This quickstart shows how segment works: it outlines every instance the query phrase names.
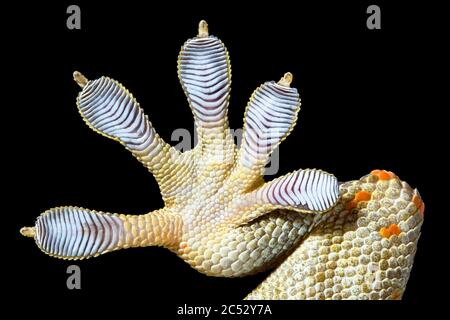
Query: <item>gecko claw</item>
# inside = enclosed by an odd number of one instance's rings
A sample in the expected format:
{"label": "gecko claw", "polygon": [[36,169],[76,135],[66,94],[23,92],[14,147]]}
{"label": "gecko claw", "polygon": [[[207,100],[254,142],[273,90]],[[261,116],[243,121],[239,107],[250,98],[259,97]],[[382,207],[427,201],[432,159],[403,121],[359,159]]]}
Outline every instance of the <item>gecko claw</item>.
{"label": "gecko claw", "polygon": [[88,80],[84,75],[77,71],[74,71],[73,74],[73,78],[76,83],[82,88],[84,88],[86,85],[88,81]]}
{"label": "gecko claw", "polygon": [[20,232],[22,236],[34,238],[35,234],[35,227],[24,227],[20,229]]}
{"label": "gecko claw", "polygon": [[198,37],[201,38],[207,37],[209,36],[208,25],[206,21],[205,20],[201,20],[199,23],[198,32]]}
{"label": "gecko claw", "polygon": [[285,73],[283,77],[278,81],[278,84],[286,87],[290,87],[290,85],[293,79],[293,77],[292,73],[288,72],[286,73]]}

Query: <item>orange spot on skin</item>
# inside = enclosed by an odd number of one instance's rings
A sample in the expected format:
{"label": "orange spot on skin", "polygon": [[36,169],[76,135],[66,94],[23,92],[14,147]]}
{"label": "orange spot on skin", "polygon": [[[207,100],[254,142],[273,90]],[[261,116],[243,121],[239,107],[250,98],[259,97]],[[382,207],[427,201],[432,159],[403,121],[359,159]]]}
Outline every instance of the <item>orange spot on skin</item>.
{"label": "orange spot on skin", "polygon": [[387,238],[391,237],[393,235],[398,235],[402,232],[401,231],[397,224],[391,224],[388,228],[382,227],[379,232],[382,237]]}
{"label": "orange spot on skin", "polygon": [[424,203],[420,197],[419,195],[415,194],[412,199],[412,200],[415,205],[419,210],[419,213],[423,216],[425,208],[425,204]]}
{"label": "orange spot on skin", "polygon": [[370,200],[371,196],[372,195],[368,192],[364,191],[357,192],[354,198],[354,201],[358,202],[362,201],[366,201]]}
{"label": "orange spot on skin", "polygon": [[422,202],[422,205],[419,209],[420,214],[423,216],[424,216],[425,207],[425,203]]}
{"label": "orange spot on skin", "polygon": [[368,192],[364,191],[360,191],[355,194],[354,199],[353,199],[346,204],[346,209],[349,210],[353,209],[353,208],[357,207],[357,204],[362,201],[366,201],[370,200],[371,196],[372,195]]}
{"label": "orange spot on skin", "polygon": [[401,231],[397,224],[391,224],[389,227],[389,231],[391,234],[392,235],[399,235]]}
{"label": "orange spot on skin", "polygon": [[395,174],[389,171],[381,170],[373,170],[372,172],[371,170],[371,175],[376,176],[381,180],[389,180],[395,177],[396,177]]}
{"label": "orange spot on skin", "polygon": [[415,195],[414,195],[412,199],[413,203],[415,204],[417,208],[420,208],[422,204],[422,202],[419,196]]}
{"label": "orange spot on skin", "polygon": [[381,171],[378,176],[380,180],[387,180],[391,179],[392,176],[387,172],[385,171]]}
{"label": "orange spot on skin", "polygon": [[385,238],[389,238],[391,235],[390,230],[388,228],[382,227],[384,228],[381,228],[379,232],[381,236]]}

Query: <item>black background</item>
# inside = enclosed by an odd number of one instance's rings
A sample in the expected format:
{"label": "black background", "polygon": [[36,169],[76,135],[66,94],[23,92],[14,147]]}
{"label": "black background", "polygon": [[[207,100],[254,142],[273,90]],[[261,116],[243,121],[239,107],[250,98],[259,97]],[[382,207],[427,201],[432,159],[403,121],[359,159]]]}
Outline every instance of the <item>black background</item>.
{"label": "black background", "polygon": [[[407,309],[417,303],[439,297],[432,287],[436,282],[436,273],[443,272],[433,259],[435,220],[431,216],[436,209],[434,188],[437,172],[431,173],[433,137],[439,129],[426,88],[429,58],[424,55],[433,50],[429,31],[423,19],[439,9],[406,3],[396,6],[382,2],[299,3],[295,5],[284,1],[248,4],[202,3],[181,4],[163,3],[143,5],[126,0],[121,3],[75,1],[68,3],[17,4],[3,11],[7,24],[4,37],[9,86],[6,94],[11,98],[2,129],[9,149],[5,176],[11,176],[5,196],[9,226],[4,264],[12,269],[5,276],[10,299],[24,303],[39,302],[42,309],[65,306],[76,314],[93,305],[103,309],[141,310],[150,317],[160,311],[168,318],[175,316],[176,306],[186,303],[237,303],[268,274],[238,279],[211,278],[198,273],[173,254],[162,248],[143,248],[120,251],[77,263],[82,269],[82,290],[69,291],[66,287],[66,269],[70,262],[50,258],[39,251],[31,240],[21,237],[18,232],[21,226],[33,224],[35,217],[48,208],[63,205],[75,205],[104,211],[137,214],[160,208],[163,204],[156,183],[150,174],[120,145],[93,132],[83,123],[74,104],[79,88],[72,80],[72,72],[77,69],[91,79],[106,75],[120,81],[135,95],[161,136],[168,142],[174,128],[186,128],[193,132],[192,116],[177,78],[176,63],[178,52],[184,41],[196,35],[198,20],[208,20],[210,33],[219,37],[229,49],[232,66],[232,94],[229,112],[231,128],[241,128],[244,108],[252,91],[264,81],[278,80],[286,70],[294,74],[293,86],[298,88],[303,101],[297,127],[280,148],[280,175],[298,168],[317,167],[333,173],[342,181],[356,179],[374,169],[389,169],[419,190],[428,207],[414,266],[401,307]],[[382,15],[382,30],[366,29],[366,9],[369,4],[380,4]],[[82,30],[66,29],[66,9],[69,4],[81,5]],[[304,308],[309,304],[302,303],[281,305],[277,303],[276,310]],[[37,312],[24,306],[22,312]]]}

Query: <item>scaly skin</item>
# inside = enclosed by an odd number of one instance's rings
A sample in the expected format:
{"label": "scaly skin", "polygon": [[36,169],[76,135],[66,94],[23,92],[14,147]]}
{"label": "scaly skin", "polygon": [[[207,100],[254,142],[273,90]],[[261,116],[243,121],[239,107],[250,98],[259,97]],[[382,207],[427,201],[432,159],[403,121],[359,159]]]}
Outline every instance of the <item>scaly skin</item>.
{"label": "scaly skin", "polygon": [[[247,299],[379,299],[386,300],[401,299],[405,289],[413,263],[423,219],[424,205],[417,191],[391,174],[382,179],[375,171],[357,181],[346,182],[340,186],[341,200],[338,205],[327,214],[325,221],[315,228],[289,257],[262,283],[248,295]],[[366,195],[369,200],[354,201],[358,194]]]}
{"label": "scaly skin", "polygon": [[[424,209],[420,197],[390,172],[376,171],[360,180],[339,185],[333,175],[314,169],[298,170],[264,183],[263,172],[272,152],[289,134],[295,125],[300,107],[300,99],[296,89],[290,87],[293,75],[287,72],[278,83],[268,81],[255,90],[246,109],[241,147],[237,150],[228,126],[227,112],[231,78],[231,68],[227,51],[222,42],[209,34],[206,22],[200,21],[198,36],[187,41],[182,48],[178,61],[178,74],[193,114],[200,142],[193,150],[181,153],[160,138],[134,98],[121,84],[105,76],[91,82],[78,72],[74,72],[74,79],[82,89],[76,102],[83,120],[94,131],[119,142],[153,174],[160,188],[165,205],[162,209],[142,215],[111,214],[75,207],[61,207],[48,210],[38,217],[35,226],[20,229],[23,235],[33,237],[41,250],[54,257],[66,259],[82,259],[129,247],[164,246],[177,254],[199,272],[212,276],[235,277],[252,274],[280,265],[248,298],[372,298],[401,297],[411,268],[421,223],[421,215],[416,214],[405,223],[407,216]],[[351,243],[347,240],[356,235]]]}

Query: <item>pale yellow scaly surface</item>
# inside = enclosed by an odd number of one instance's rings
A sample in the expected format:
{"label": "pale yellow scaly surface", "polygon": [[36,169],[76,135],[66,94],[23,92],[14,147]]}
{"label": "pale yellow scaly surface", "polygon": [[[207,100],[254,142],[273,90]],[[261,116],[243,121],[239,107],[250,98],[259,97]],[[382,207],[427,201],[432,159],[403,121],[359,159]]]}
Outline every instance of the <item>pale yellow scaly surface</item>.
{"label": "pale yellow scaly surface", "polygon": [[[412,200],[417,191],[395,177],[389,180],[379,180],[375,175],[368,175],[357,181],[348,182],[341,185],[342,201],[328,214],[324,222],[312,231],[291,255],[262,283],[248,295],[247,299],[395,299],[400,299],[405,289],[413,263],[424,215]],[[360,191],[366,191],[372,195],[370,201],[361,201],[353,211],[346,210],[345,203]],[[384,237],[379,233],[382,228],[389,228],[392,224],[398,225],[400,233]]]}

